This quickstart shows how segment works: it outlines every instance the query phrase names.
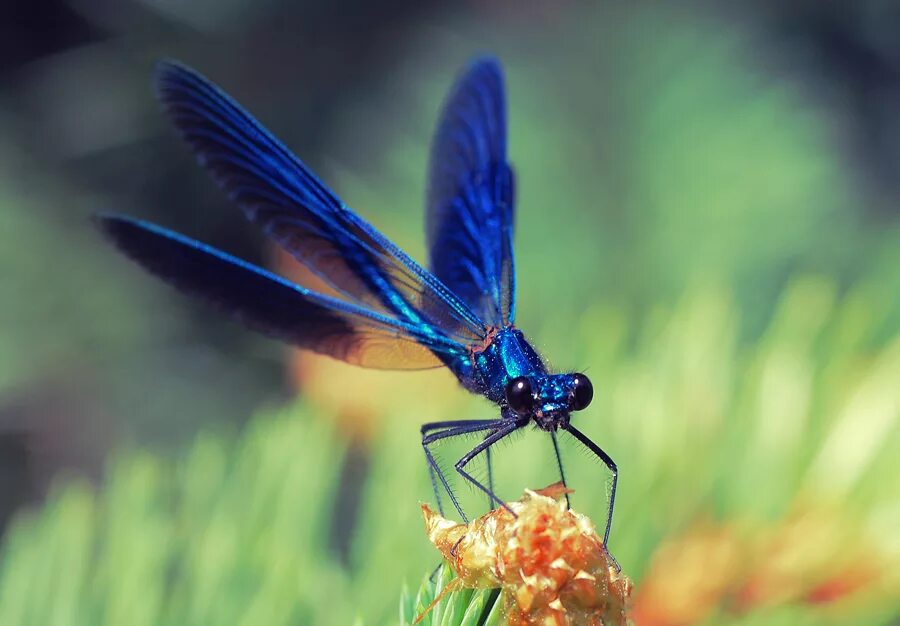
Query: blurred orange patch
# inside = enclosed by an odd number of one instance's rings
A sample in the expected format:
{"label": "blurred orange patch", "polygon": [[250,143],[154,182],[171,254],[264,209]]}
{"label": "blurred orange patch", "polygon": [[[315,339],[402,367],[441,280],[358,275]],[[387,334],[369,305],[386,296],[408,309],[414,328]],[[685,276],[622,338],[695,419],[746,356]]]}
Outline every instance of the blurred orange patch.
{"label": "blurred orange patch", "polygon": [[877,596],[888,593],[885,574],[888,570],[886,559],[866,539],[862,529],[848,520],[837,507],[805,507],[772,526],[753,527],[748,524],[702,522],[664,543],[656,550],[649,567],[635,594],[632,616],[636,626],[685,626],[698,623],[719,611],[741,614],[767,607],[795,603],[834,605],[867,592]]}
{"label": "blurred orange patch", "polygon": [[[430,370],[401,372],[373,370],[352,366],[328,357],[297,349],[291,349],[286,366],[288,382],[291,388],[321,409],[318,413],[335,417],[342,432],[349,438],[366,442],[370,441],[382,416],[407,415],[415,427],[422,422],[456,417],[452,409],[467,397],[452,374],[444,368]],[[341,297],[328,284],[283,251],[277,249],[275,265],[283,275],[298,284],[321,293]],[[421,407],[421,413],[410,415],[409,407]]]}

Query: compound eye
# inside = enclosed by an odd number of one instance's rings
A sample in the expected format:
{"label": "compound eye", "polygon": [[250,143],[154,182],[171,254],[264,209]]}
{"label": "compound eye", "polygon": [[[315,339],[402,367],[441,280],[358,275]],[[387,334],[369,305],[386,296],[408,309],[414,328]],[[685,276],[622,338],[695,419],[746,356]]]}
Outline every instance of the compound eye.
{"label": "compound eye", "polygon": [[573,395],[572,406],[573,410],[579,411],[584,409],[591,403],[593,396],[593,388],[589,379],[584,374],[575,374],[573,377]]}
{"label": "compound eye", "polygon": [[509,407],[516,413],[520,415],[530,414],[534,406],[534,399],[533,390],[530,381],[527,377],[519,377],[511,380],[507,385],[505,391],[506,400]]}

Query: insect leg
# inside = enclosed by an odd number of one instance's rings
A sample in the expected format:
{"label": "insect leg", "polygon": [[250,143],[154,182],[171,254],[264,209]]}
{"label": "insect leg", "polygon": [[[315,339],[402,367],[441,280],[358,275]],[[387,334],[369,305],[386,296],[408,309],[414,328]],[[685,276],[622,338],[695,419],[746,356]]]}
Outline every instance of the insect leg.
{"label": "insect leg", "polygon": [[512,510],[489,489],[464,470],[464,467],[474,458],[479,454],[501,439],[507,436],[528,422],[509,419],[501,419],[502,425],[498,425],[495,431],[490,434],[474,448],[462,457],[455,465],[458,473],[483,492],[491,499],[515,515]]}
{"label": "insect leg", "polygon": [[[550,432],[560,477],[563,486],[566,487],[567,485],[557,439],[556,432],[551,430]],[[571,508],[569,494],[565,492],[565,497],[567,505],[567,508]]]}
{"label": "insect leg", "polygon": [[466,524],[469,520],[462,509],[445,476],[436,461],[432,452],[429,447],[434,442],[451,437],[489,430],[495,430],[508,420],[502,419],[484,420],[448,421],[428,423],[421,427],[422,436],[422,443],[429,469],[430,477],[440,513],[444,515],[438,482],[443,486],[455,508]]}
{"label": "insect leg", "polygon": [[606,546],[610,532],[616,493],[618,474],[618,470],[617,466],[610,456],[607,454],[588,437],[570,424],[565,429],[584,445],[604,463],[612,473],[612,482],[606,524],[603,541]]}
{"label": "insect leg", "polygon": [[486,419],[484,420],[449,420],[425,423],[421,427],[421,433],[424,435],[431,431],[436,430],[463,426],[482,425],[492,425],[506,420],[498,419]]}
{"label": "insect leg", "polygon": [[[493,494],[494,490],[493,481],[491,448],[489,446],[485,451],[486,466],[487,470],[488,491]],[[489,494],[489,509],[493,509],[494,507],[495,500],[493,496]]]}

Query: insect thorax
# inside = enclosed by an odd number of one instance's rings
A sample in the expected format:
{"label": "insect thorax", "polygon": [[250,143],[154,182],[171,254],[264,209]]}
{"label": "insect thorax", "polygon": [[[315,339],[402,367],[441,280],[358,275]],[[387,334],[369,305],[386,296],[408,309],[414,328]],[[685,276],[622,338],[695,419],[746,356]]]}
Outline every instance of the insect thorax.
{"label": "insect thorax", "polygon": [[473,347],[467,356],[468,376],[457,374],[465,387],[472,391],[483,395],[497,403],[502,401],[506,384],[514,377],[545,374],[546,370],[542,359],[530,344],[521,331],[510,326],[492,332],[491,339],[482,346]]}

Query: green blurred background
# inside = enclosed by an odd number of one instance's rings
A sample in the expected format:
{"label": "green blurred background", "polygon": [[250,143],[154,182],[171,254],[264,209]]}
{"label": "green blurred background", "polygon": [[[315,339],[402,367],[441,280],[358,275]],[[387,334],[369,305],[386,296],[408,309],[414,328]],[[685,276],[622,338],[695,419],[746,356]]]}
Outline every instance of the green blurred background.
{"label": "green blurred background", "polygon": [[[417,432],[423,421],[492,416],[495,408],[454,388],[445,372],[374,375],[300,356],[257,336],[139,272],[102,242],[87,218],[98,209],[143,216],[259,263],[284,266],[198,166],[160,114],[148,81],[156,58],[177,57],[221,84],[320,174],[345,201],[418,259],[424,259],[422,213],[428,143],[442,97],[463,64],[480,51],[498,54],[507,70],[511,159],[517,171],[518,322],[556,368],[588,371],[599,396],[579,424],[619,462],[621,492],[610,548],[636,583],[637,624],[897,624],[900,603],[900,114],[900,2],[516,2],[512,0],[345,2],[304,1],[12,0],[0,30],[0,514],[6,533],[0,576],[0,624],[332,624],[393,622],[402,582],[415,586],[437,561],[420,528],[418,502],[431,500]],[[526,435],[498,459],[507,497],[553,481],[549,442]],[[588,458],[567,455],[576,505],[602,524],[603,474]]]}

